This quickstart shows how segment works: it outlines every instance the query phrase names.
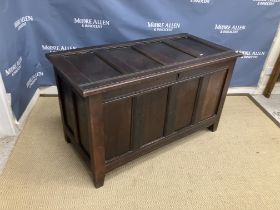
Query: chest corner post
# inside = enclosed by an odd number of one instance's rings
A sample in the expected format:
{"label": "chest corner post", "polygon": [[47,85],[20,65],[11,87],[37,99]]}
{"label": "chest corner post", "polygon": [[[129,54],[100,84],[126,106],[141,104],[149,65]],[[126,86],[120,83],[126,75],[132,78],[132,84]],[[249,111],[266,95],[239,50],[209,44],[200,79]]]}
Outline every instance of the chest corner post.
{"label": "chest corner post", "polygon": [[100,187],[104,185],[105,171],[105,150],[104,146],[105,142],[104,125],[103,112],[103,99],[102,94],[99,94],[87,97],[87,107],[89,115],[88,117],[89,123],[88,122],[89,130],[89,135],[90,157],[90,167],[92,171],[94,184],[96,188]]}

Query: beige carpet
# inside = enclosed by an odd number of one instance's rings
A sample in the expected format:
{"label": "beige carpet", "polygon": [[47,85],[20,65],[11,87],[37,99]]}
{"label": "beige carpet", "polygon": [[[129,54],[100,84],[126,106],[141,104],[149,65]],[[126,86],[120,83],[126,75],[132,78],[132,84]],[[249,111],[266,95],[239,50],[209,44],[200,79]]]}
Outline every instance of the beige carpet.
{"label": "beige carpet", "polygon": [[156,151],[113,171],[106,176],[104,187],[95,190],[87,168],[75,153],[70,144],[64,142],[60,120],[57,98],[53,97],[40,98],[29,119],[19,139],[0,180],[0,209],[119,209],[220,209],[280,209],[280,129],[246,97],[231,96],[227,98],[219,128],[217,132],[201,131]]}

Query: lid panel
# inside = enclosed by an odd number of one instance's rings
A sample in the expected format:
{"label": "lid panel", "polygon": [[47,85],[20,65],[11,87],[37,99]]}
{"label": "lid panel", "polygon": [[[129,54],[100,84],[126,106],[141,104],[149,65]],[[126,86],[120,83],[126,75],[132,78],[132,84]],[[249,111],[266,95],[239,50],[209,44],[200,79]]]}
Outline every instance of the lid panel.
{"label": "lid panel", "polygon": [[183,37],[184,38],[174,39],[172,40],[175,42],[181,44],[181,45],[198,52],[200,55],[201,56],[205,56],[221,52],[222,51],[216,48],[212,47],[211,47],[207,45],[195,40],[191,38],[187,38]]}
{"label": "lid panel", "polygon": [[75,67],[79,69],[79,71],[85,75],[86,77],[92,81],[96,81],[110,78],[121,75],[121,74],[109,65],[107,64],[94,54],[93,53],[89,53],[87,54],[77,54],[65,57],[68,61],[72,63]]}
{"label": "lid panel", "polygon": [[137,69],[135,70],[139,71],[152,68],[154,68],[162,65],[137,51],[130,47],[125,47],[127,48],[118,48],[109,50],[108,53],[132,68],[133,69]]}
{"label": "lid panel", "polygon": [[93,91],[99,91],[108,85],[112,88],[132,82],[147,78],[151,75],[164,74],[170,74],[174,71],[180,70],[183,67],[202,64],[211,61],[216,62],[218,58],[232,58],[240,56],[232,50],[200,38],[187,34],[172,35],[128,42],[116,44],[95,46],[60,52],[54,52],[46,55],[49,60],[53,63],[56,71],[67,80],[82,94],[87,95]]}
{"label": "lid panel", "polygon": [[109,52],[111,51],[105,50],[100,50],[96,52],[95,53],[96,57],[97,56],[112,67],[120,73],[123,74],[127,74],[135,72],[137,72],[137,68],[136,70],[133,66],[130,66],[126,63],[114,56]]}
{"label": "lid panel", "polygon": [[186,61],[194,58],[194,56],[192,56],[175,48],[168,45],[163,42],[158,42],[156,43],[147,44],[143,45],[139,45],[140,48],[141,46],[144,50],[151,51],[151,52],[156,54],[160,54],[161,56],[159,59],[165,64],[171,64],[173,63]]}

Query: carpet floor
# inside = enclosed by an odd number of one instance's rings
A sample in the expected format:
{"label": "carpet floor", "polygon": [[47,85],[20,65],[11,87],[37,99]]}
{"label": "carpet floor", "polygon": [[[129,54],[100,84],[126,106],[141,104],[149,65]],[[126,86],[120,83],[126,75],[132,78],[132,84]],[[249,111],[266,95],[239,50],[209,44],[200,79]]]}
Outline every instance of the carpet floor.
{"label": "carpet floor", "polygon": [[207,130],[203,130],[157,150],[125,165],[107,174],[104,187],[95,190],[87,167],[77,155],[70,144],[65,143],[60,120],[58,101],[56,97],[41,97],[32,112],[24,129],[19,138],[3,173],[0,177],[0,209],[109,209],[197,209],[255,209],[280,209],[280,129],[245,96],[231,96],[227,98],[218,130],[214,133]]}

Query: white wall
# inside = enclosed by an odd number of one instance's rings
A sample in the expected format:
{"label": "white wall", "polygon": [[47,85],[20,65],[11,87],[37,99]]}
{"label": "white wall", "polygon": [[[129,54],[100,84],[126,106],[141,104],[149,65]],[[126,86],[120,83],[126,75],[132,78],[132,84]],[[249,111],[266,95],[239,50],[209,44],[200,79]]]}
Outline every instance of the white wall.
{"label": "white wall", "polygon": [[28,105],[22,116],[19,121],[16,120],[13,114],[11,107],[11,98],[9,94],[7,94],[4,85],[2,78],[0,73],[0,138],[11,136],[17,136],[20,132],[25,124],[29,114],[36,103],[38,99],[40,94],[40,90],[38,89],[35,93]]}
{"label": "white wall", "polygon": [[[272,46],[269,52],[266,60],[264,66],[263,71],[262,71],[258,86],[258,88],[261,92],[262,93],[267,83],[272,72],[273,68],[280,53],[280,25],[279,23],[278,30],[273,41]],[[275,88],[273,90],[272,94],[280,94],[280,87],[278,83]]]}
{"label": "white wall", "polygon": [[[279,23],[278,29],[275,36],[270,49],[264,65],[262,73],[261,73],[259,82],[257,87],[240,87],[230,88],[228,92],[229,94],[240,93],[258,94],[262,94],[265,88],[272,71],[273,68],[280,52],[280,25]],[[280,94],[280,86],[278,83],[273,90],[272,94]]]}
{"label": "white wall", "polygon": [[13,119],[14,119],[11,109],[10,102],[11,102],[10,98],[6,93],[2,78],[1,73],[0,76],[0,137],[13,136],[17,134],[17,129],[15,123]]}

